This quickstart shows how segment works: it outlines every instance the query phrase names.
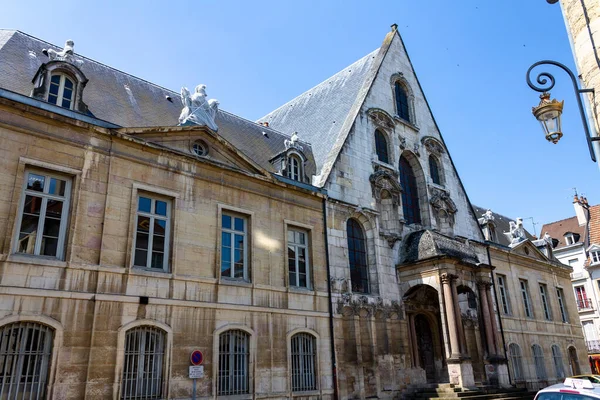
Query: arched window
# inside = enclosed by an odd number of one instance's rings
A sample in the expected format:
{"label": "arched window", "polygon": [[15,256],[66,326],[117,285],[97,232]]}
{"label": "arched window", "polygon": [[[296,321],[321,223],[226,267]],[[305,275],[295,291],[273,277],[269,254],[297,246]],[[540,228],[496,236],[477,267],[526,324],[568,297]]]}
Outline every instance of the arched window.
{"label": "arched window", "polygon": [[414,172],[409,163],[404,156],[401,156],[399,165],[400,175],[400,180],[402,188],[402,198],[404,218],[407,224],[421,223],[421,219],[419,205],[419,200],[416,180]]}
{"label": "arched window", "polygon": [[48,102],[68,109],[72,109],[74,97],[75,85],[72,79],[63,74],[52,74],[48,94]]}
{"label": "arched window", "polygon": [[347,223],[347,228],[348,250],[352,289],[353,292],[369,293],[367,258],[365,236],[359,222],[354,219],[349,219]]}
{"label": "arched window", "polygon": [[242,330],[230,330],[220,334],[219,339],[218,387],[217,389],[218,395],[226,395],[249,394],[249,351],[250,335]]}
{"label": "arched window", "polygon": [[287,173],[287,177],[293,180],[297,181],[301,181],[302,171],[302,165],[301,161],[298,156],[292,155],[288,157]]}
{"label": "arched window", "polygon": [[534,344],[532,347],[532,351],[536,372],[537,379],[542,380],[547,380],[547,375],[544,360],[543,352],[541,346]]}
{"label": "arched window", "polygon": [[379,130],[375,130],[375,137],[376,151],[379,161],[389,164],[388,147],[386,138],[383,133]]}
{"label": "arched window", "polygon": [[313,335],[306,333],[300,333],[295,335],[291,339],[291,369],[292,391],[303,391],[316,390],[316,339]]}
{"label": "arched window", "polygon": [[32,398],[41,399],[46,397],[46,393],[54,335],[53,328],[34,322],[18,322],[3,326],[0,330],[0,376],[2,377],[0,389],[0,395],[2,399],[11,399]]}
{"label": "arched window", "polygon": [[160,399],[164,397],[163,392],[163,386],[165,363],[166,333],[161,329],[151,326],[140,326],[127,331],[125,341],[121,400],[138,399]]}
{"label": "arched window", "polygon": [[399,82],[395,82],[395,96],[397,113],[399,117],[409,122],[410,122],[409,107],[409,100],[406,92],[403,86]]}
{"label": "arched window", "polygon": [[509,345],[509,356],[515,381],[519,381],[524,380],[522,358],[521,349],[517,344],[513,343]]}
{"label": "arched window", "polygon": [[558,345],[554,344],[556,345],[552,345],[552,354],[557,378],[563,378],[565,377],[564,366],[562,358],[562,354],[560,349]]}
{"label": "arched window", "polygon": [[433,183],[440,185],[442,185],[441,179],[440,176],[440,170],[439,166],[438,161],[433,155],[429,155],[429,163],[430,175]]}

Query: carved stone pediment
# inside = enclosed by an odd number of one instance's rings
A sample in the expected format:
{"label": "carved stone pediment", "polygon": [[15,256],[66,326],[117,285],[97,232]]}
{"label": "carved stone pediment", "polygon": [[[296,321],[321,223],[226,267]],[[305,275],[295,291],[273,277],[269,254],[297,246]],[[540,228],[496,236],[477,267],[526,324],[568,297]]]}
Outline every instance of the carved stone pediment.
{"label": "carved stone pediment", "polygon": [[449,217],[452,223],[454,222],[454,215],[458,210],[456,205],[449,195],[449,193],[444,190],[434,187],[430,187],[431,193],[432,191],[432,196],[429,201],[433,209],[435,214],[439,214],[443,212]]}
{"label": "carved stone pediment", "polygon": [[389,130],[394,129],[394,122],[392,117],[386,112],[382,110],[376,109],[369,109],[368,114],[373,123],[379,127]]}
{"label": "carved stone pediment", "polygon": [[425,148],[430,154],[434,154],[439,156],[445,152],[444,147],[441,142],[434,138],[430,136],[426,136],[421,139],[421,142]]}
{"label": "carved stone pediment", "polygon": [[382,192],[387,191],[391,197],[394,205],[396,206],[400,204],[400,197],[402,189],[399,182],[397,173],[381,168],[376,168],[376,171],[370,176],[369,181],[370,181],[373,195],[378,202],[382,200]]}

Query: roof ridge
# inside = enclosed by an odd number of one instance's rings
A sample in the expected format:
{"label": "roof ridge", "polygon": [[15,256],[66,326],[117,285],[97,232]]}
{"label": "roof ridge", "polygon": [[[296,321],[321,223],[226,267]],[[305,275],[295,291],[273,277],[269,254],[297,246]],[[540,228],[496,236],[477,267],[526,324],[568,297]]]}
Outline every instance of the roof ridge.
{"label": "roof ridge", "polygon": [[380,47],[360,58],[352,63],[353,64],[348,65],[332,75],[328,77],[319,83],[304,91],[292,99],[283,104],[279,107],[271,111],[260,118],[256,121],[260,121],[279,110],[282,109],[289,104],[294,102],[301,97],[310,92],[316,88],[326,83],[331,80],[335,77],[344,72],[349,68],[356,64],[360,63],[361,61],[379,51],[381,47]]}
{"label": "roof ridge", "polygon": [[555,221],[547,223],[545,223],[542,227],[547,225],[551,225],[568,220],[573,219],[577,219],[577,216],[571,216],[573,217],[564,218],[560,220]]}
{"label": "roof ridge", "polygon": [[[95,64],[100,65],[124,75],[131,77],[135,79],[146,83],[155,87],[169,92],[174,94],[179,95],[179,93],[173,90],[157,84],[145,79],[136,76],[116,68],[106,64],[100,62],[76,52],[75,53],[76,55]],[[51,43],[27,33],[19,30],[2,29],[0,30],[11,31],[15,33],[18,33],[54,47],[60,48],[58,45]]]}

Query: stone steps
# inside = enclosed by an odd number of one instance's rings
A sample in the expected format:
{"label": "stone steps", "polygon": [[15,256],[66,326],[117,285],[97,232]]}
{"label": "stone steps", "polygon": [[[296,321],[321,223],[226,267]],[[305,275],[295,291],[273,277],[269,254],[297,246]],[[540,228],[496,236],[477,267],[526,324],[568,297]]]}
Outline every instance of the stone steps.
{"label": "stone steps", "polygon": [[418,387],[414,387],[405,392],[403,399],[426,400],[461,399],[470,400],[515,400],[519,399],[526,400],[532,400],[535,396],[535,392],[529,392],[525,389],[521,388],[504,388],[506,389],[487,387],[483,386],[473,390],[463,389],[450,384],[429,384]]}

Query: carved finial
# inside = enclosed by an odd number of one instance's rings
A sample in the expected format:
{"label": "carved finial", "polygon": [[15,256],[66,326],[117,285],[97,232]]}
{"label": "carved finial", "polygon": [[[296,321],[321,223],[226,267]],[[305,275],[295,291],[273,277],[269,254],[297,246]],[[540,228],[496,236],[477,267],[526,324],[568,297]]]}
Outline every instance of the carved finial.
{"label": "carved finial", "polygon": [[202,84],[197,86],[196,86],[194,94],[191,94],[186,87],[182,87],[181,92],[181,97],[183,105],[184,106],[179,118],[179,126],[190,125],[195,125],[206,126],[213,131],[217,131],[218,127],[214,120],[218,111],[219,102],[215,99],[207,100],[206,85]]}
{"label": "carved finial", "polygon": [[398,25],[395,23],[391,25],[391,30],[392,32],[397,31]]}

